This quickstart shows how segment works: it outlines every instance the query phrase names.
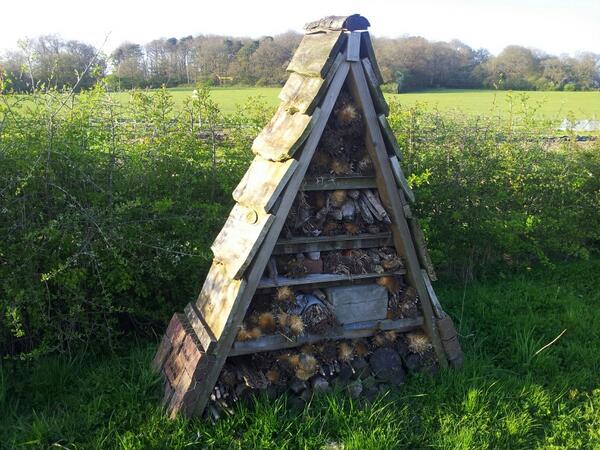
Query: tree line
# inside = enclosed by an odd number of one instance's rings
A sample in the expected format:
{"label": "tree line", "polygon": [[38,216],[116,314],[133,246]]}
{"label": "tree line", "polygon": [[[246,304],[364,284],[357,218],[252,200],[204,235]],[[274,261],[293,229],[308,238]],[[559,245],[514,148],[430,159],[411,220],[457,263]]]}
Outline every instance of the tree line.
{"label": "tree line", "polygon": [[[102,54],[92,46],[82,42],[62,39],[56,36],[42,36],[32,39],[19,41],[18,49],[6,53],[0,60],[0,70],[13,91],[26,92],[40,86],[45,87],[87,89],[103,78],[110,89],[121,90],[135,88],[188,85],[202,83],[212,85],[229,84],[267,86],[283,85],[287,77],[285,69],[303,35],[293,32],[283,34],[255,39],[210,35],[188,36],[181,38],[156,39],[144,45],[130,42],[121,43],[110,55]],[[499,55],[492,55],[486,48],[474,49],[457,39],[449,42],[430,41],[422,37],[403,37],[399,38],[374,38],[374,44],[379,64],[388,90],[403,92],[435,88],[479,88],[537,90],[592,90],[600,88],[600,55],[587,52],[575,56],[563,55],[557,56],[516,45],[507,46]]]}

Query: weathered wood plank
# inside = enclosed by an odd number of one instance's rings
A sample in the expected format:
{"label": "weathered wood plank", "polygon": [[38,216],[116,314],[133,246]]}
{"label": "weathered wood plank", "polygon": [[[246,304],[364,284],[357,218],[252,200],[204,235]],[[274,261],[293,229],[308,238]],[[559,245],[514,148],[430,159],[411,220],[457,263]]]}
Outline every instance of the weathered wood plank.
{"label": "weathered wood plank", "polygon": [[361,33],[357,32],[349,32],[347,39],[347,45],[346,60],[355,62],[360,60],[360,43]]}
{"label": "weathered wood plank", "polygon": [[298,166],[281,196],[275,219],[259,251],[253,261],[246,276],[247,283],[240,298],[235,301],[232,309],[228,315],[225,331],[219,339],[215,350],[216,360],[214,366],[207,374],[203,382],[204,387],[199,393],[195,409],[196,414],[202,413],[209,399],[212,388],[216,382],[222,367],[231,349],[239,327],[242,322],[260,280],[264,272],[278,238],[282,230],[288,214],[310,163],[339,93],[348,74],[349,66],[345,60],[338,69],[328,91],[324,97],[321,106],[322,113],[317,121],[300,154]]}
{"label": "weathered wood plank", "polygon": [[287,68],[287,72],[295,72],[305,76],[320,77],[324,79],[333,62],[346,40],[346,34],[342,31],[330,31],[313,34],[308,34],[304,36],[300,44]]}
{"label": "weathered wood plank", "polygon": [[245,206],[267,213],[271,211],[278,197],[297,166],[297,162],[294,158],[283,162],[278,162],[266,160],[260,156],[256,156],[240,182],[232,194],[235,201]]}
{"label": "weathered wood plank", "polygon": [[256,211],[252,208],[248,208],[238,203],[233,208],[224,226],[211,246],[214,255],[214,259],[224,265],[229,276],[234,279],[240,279],[256,253],[274,219],[274,215]]}
{"label": "weathered wood plank", "polygon": [[366,58],[363,58],[362,61],[363,68],[365,72],[369,87],[370,92],[375,105],[375,108],[378,114],[384,114],[386,117],[389,113],[389,107],[381,90],[380,85],[372,65],[370,59]]}
{"label": "weathered wood plank", "polygon": [[279,239],[272,254],[278,255],[281,254],[294,254],[302,252],[329,251],[334,250],[351,249],[368,248],[388,246],[393,244],[392,237],[390,232],[384,232],[380,233],[351,235],[341,235],[308,237],[302,237],[287,239]]}
{"label": "weathered wood plank", "polygon": [[287,110],[296,109],[299,113],[311,115],[329,86],[337,69],[344,59],[343,54],[339,53],[335,58],[325,78],[305,76],[291,71],[289,78],[279,94],[279,99],[284,103]]}
{"label": "weathered wood plank", "polygon": [[400,147],[385,115],[381,114],[377,117],[383,134],[384,141],[388,149],[392,149],[396,156],[398,157],[399,161],[403,160],[402,152]]}
{"label": "weathered wood plank", "polygon": [[391,213],[393,225],[392,230],[396,249],[399,255],[404,256],[407,269],[407,276],[411,285],[415,287],[420,299],[424,317],[425,329],[431,340],[441,367],[446,367],[448,362],[437,331],[430,298],[425,285],[407,221],[404,215],[400,193],[397,189],[388,155],[381,132],[362,66],[352,63],[349,81],[350,89],[355,99],[361,107],[366,123],[367,136],[366,141],[367,150],[374,163],[378,185],[378,192],[387,211]]}
{"label": "weathered wood plank", "polygon": [[319,118],[319,108],[315,109],[312,116],[286,109],[285,105],[281,105],[269,123],[259,134],[255,139],[252,146],[253,153],[271,161],[284,161],[292,157],[295,152],[302,144],[309,134],[315,121]]}
{"label": "weathered wood plank", "polygon": [[431,301],[432,307],[435,314],[438,319],[443,319],[446,315],[439,301],[431,283],[431,281],[425,269],[421,269],[422,276]]}
{"label": "weathered wood plank", "polygon": [[388,301],[388,292],[386,288],[373,283],[368,284],[353,286],[333,286],[325,289],[328,301],[332,306],[333,312],[339,324],[346,324],[365,321],[378,320],[386,320]]}
{"label": "weathered wood plank", "polygon": [[225,328],[225,325],[233,307],[239,300],[244,291],[246,284],[245,280],[232,280],[229,276],[224,265],[214,261],[208,273],[202,289],[196,302],[196,306],[213,336],[216,341],[220,339]]}
{"label": "weathered wood plank", "polygon": [[430,280],[435,281],[437,280],[437,278],[432,261],[429,254],[424,234],[420,225],[418,218],[412,216],[408,221],[415,244],[420,262],[421,264],[426,270]]}
{"label": "weathered wood plank", "polygon": [[372,67],[379,84],[383,84],[384,81],[379,68],[370,36],[370,34],[366,31],[362,33],[361,40],[361,58],[368,58],[371,62]]}
{"label": "weathered wood plank", "polygon": [[349,16],[328,16],[313,22],[309,22],[304,26],[304,30],[309,33],[319,32],[325,30],[343,30],[345,29],[350,31],[359,30],[366,30],[370,25],[368,19],[358,14],[354,14]]}
{"label": "weathered wood plank", "polygon": [[308,178],[304,180],[299,190],[306,191],[339,190],[365,189],[374,188],[377,186],[375,178],[371,176],[322,176],[314,178]]}
{"label": "weathered wood plank", "polygon": [[267,289],[285,286],[305,286],[309,285],[315,287],[338,283],[351,283],[357,281],[372,280],[384,276],[398,276],[406,273],[405,269],[400,269],[393,272],[358,274],[311,274],[298,278],[290,278],[279,275],[276,279],[266,278],[262,278],[258,285],[258,289]]}
{"label": "weathered wood plank", "polygon": [[216,344],[216,340],[212,332],[201,314],[197,309],[194,304],[188,303],[184,309],[184,313],[191,327],[195,333],[201,347],[203,351],[209,353],[213,351]]}
{"label": "weathered wood plank", "polygon": [[399,162],[396,156],[392,154],[389,158],[394,176],[397,183],[403,191],[409,200],[413,203],[415,202],[415,198],[414,194],[407,181],[400,166]]}
{"label": "weathered wood plank", "polygon": [[409,332],[423,327],[423,319],[419,317],[414,319],[386,320],[348,324],[342,327],[338,327],[326,335],[310,334],[301,335],[292,340],[279,334],[275,335],[265,336],[253,341],[235,342],[228,356],[235,356],[298,347],[308,343],[314,343],[325,340],[352,339],[371,336],[375,334],[379,331],[387,331],[392,330],[400,332]]}

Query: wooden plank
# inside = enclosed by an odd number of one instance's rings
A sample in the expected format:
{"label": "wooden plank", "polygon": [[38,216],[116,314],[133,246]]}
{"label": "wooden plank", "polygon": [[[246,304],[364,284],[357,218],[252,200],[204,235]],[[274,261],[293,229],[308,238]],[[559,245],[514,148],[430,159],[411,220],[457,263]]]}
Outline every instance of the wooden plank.
{"label": "wooden plank", "polygon": [[319,108],[315,109],[312,116],[286,109],[285,105],[281,105],[269,123],[259,134],[255,139],[252,146],[253,153],[271,161],[284,161],[292,157],[295,152],[302,144],[310,132],[314,123],[319,118]]}
{"label": "wooden plank", "polygon": [[203,351],[208,353],[213,351],[216,344],[216,340],[210,328],[194,304],[188,303],[184,309],[184,313],[192,328],[196,335],[196,337]]}
{"label": "wooden plank", "polygon": [[360,60],[360,43],[361,33],[357,32],[348,32],[347,45],[346,60],[355,62]]}
{"label": "wooden plank", "polygon": [[352,31],[357,30],[366,30],[370,25],[368,19],[358,14],[354,14],[349,16],[328,16],[313,22],[309,22],[304,26],[304,30],[309,33],[319,32],[325,30],[342,30],[344,29]]}
{"label": "wooden plank", "polygon": [[267,213],[271,211],[278,197],[297,166],[297,162],[294,158],[283,162],[278,162],[266,160],[260,156],[256,156],[240,182],[232,194],[235,201],[245,206]]}
{"label": "wooden plank", "polygon": [[437,278],[432,261],[429,254],[424,234],[421,228],[418,218],[414,217],[408,219],[409,224],[418,255],[421,264],[426,270],[430,280],[435,281],[437,280]]}
{"label": "wooden plank", "polygon": [[227,322],[222,335],[218,341],[215,351],[216,360],[213,368],[209,370],[203,382],[203,388],[199,393],[195,409],[196,414],[202,413],[209,399],[211,391],[217,380],[222,367],[230,351],[238,331],[271,255],[277,240],[282,230],[293,202],[310,163],[332,110],[348,74],[349,68],[348,63],[344,61],[338,69],[328,91],[324,97],[321,106],[322,113],[317,121],[300,154],[298,167],[292,176],[285,191],[281,195],[276,217],[259,251],[253,261],[246,276],[247,283],[240,298],[233,303],[233,307],[227,318]]}
{"label": "wooden plank", "polygon": [[373,283],[354,286],[350,285],[334,286],[325,289],[328,301],[331,305],[338,323],[343,324],[375,320],[386,320],[388,301],[388,292],[386,288]]}
{"label": "wooden plank", "polygon": [[390,232],[382,232],[382,233],[350,235],[341,235],[308,237],[302,237],[287,239],[279,239],[276,245],[273,254],[277,255],[284,254],[294,254],[304,252],[327,251],[349,249],[356,249],[380,247],[389,246],[393,244],[392,237]]}
{"label": "wooden plank", "polygon": [[331,66],[333,62],[346,40],[346,36],[344,32],[340,30],[305,35],[302,40],[287,68],[287,72],[295,72],[302,75],[316,77],[324,78]]}
{"label": "wooden plank", "polygon": [[376,169],[376,178],[379,186],[378,191],[386,210],[391,213],[393,224],[392,228],[396,250],[398,254],[404,257],[407,267],[407,274],[410,284],[415,287],[420,299],[424,316],[425,329],[431,340],[441,367],[446,367],[448,363],[437,331],[430,298],[425,285],[407,221],[404,215],[400,193],[396,187],[390,163],[369,91],[362,66],[352,63],[349,81],[350,90],[362,109],[366,124],[367,135],[366,142],[367,149]]}
{"label": "wooden plank", "polygon": [[384,81],[379,68],[373,47],[371,38],[369,33],[365,31],[362,33],[361,40],[361,58],[368,58],[370,61],[377,80],[379,84],[383,84]]}
{"label": "wooden plank", "polygon": [[316,287],[339,283],[352,283],[358,281],[370,280],[385,276],[398,276],[406,273],[405,269],[400,269],[393,272],[358,274],[309,274],[303,277],[297,278],[290,278],[279,275],[276,279],[266,278],[262,278],[258,285],[258,289],[269,289],[284,286],[309,286]]}
{"label": "wooden plank", "polygon": [[306,76],[292,72],[279,95],[279,99],[284,103],[287,110],[294,109],[303,114],[311,115],[329,86],[337,69],[344,59],[343,54],[339,53],[335,58],[325,78]]}
{"label": "wooden plank", "polygon": [[426,286],[433,309],[435,314],[438,319],[442,319],[446,317],[446,315],[432,286],[430,278],[429,278],[426,270],[421,269],[422,276]]}
{"label": "wooden plank", "polygon": [[226,267],[228,275],[234,279],[239,279],[243,276],[244,272],[252,260],[274,219],[273,215],[262,212],[258,212],[252,208],[248,208],[238,203],[233,208],[226,222],[211,247],[215,260],[221,263]]}
{"label": "wooden plank", "polygon": [[421,317],[412,319],[386,320],[348,324],[342,327],[339,327],[324,335],[314,334],[305,334],[292,339],[278,334],[262,337],[256,340],[239,342],[236,342],[228,355],[233,356],[298,347],[308,343],[314,343],[326,340],[353,339],[375,335],[379,331],[388,331],[392,330],[400,332],[409,332],[423,327],[423,320]]}
{"label": "wooden plank", "polygon": [[363,58],[362,63],[369,86],[370,92],[375,105],[375,108],[378,114],[384,114],[386,117],[389,113],[389,107],[381,90],[380,85],[370,60],[367,58]]}
{"label": "wooden plank", "polygon": [[300,190],[305,191],[339,190],[364,189],[376,188],[377,186],[375,178],[371,176],[321,176],[316,178],[306,179],[301,185]]}
{"label": "wooden plank", "polygon": [[398,157],[399,161],[403,161],[403,158],[400,146],[399,145],[386,117],[382,114],[378,115],[378,119],[383,135],[384,140],[387,148],[392,149],[396,156]]}
{"label": "wooden plank", "polygon": [[221,337],[226,326],[227,319],[236,303],[240,299],[246,284],[245,280],[234,280],[230,278],[224,265],[217,262],[213,262],[198,298],[196,302],[196,307],[203,318],[207,326],[217,342]]}
{"label": "wooden plank", "polygon": [[416,202],[414,194],[407,181],[400,166],[397,156],[393,155],[389,157],[390,161],[392,170],[396,181],[399,187],[403,190],[405,194],[412,203]]}

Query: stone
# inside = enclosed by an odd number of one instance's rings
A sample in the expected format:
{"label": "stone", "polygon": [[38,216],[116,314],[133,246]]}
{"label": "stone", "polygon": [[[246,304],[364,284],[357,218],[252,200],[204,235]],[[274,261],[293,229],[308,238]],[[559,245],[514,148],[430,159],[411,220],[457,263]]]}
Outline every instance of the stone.
{"label": "stone", "polygon": [[402,360],[397,352],[391,348],[385,347],[376,350],[370,358],[369,363],[373,372],[377,379],[395,385],[399,385],[403,383],[405,379],[405,372],[402,366]]}
{"label": "stone", "polygon": [[362,394],[363,390],[363,385],[361,381],[359,380],[355,380],[355,381],[351,383],[347,386],[347,390],[349,394],[352,398],[357,398]]}
{"label": "stone", "polygon": [[317,393],[323,393],[330,392],[331,390],[329,383],[324,377],[320,376],[316,376],[312,379],[311,384],[314,392]]}
{"label": "stone", "polygon": [[305,381],[299,380],[294,380],[289,386],[290,390],[295,394],[299,394],[308,388],[307,384]]}
{"label": "stone", "polygon": [[368,363],[365,358],[357,357],[350,363],[353,369],[354,369],[354,373],[352,378],[357,379],[364,379],[372,375],[370,367]]}

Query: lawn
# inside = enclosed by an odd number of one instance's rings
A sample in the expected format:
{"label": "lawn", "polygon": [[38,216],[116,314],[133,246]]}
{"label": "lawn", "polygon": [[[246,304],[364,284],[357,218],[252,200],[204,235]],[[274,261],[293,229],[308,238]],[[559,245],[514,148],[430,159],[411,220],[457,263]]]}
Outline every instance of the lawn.
{"label": "lawn", "polygon": [[303,411],[288,408],[285,398],[259,398],[253,403],[238,407],[236,413],[213,426],[199,419],[168,421],[158,406],[160,392],[159,381],[147,368],[157,343],[135,342],[111,355],[87,355],[72,359],[52,357],[17,369],[4,364],[0,371],[0,442],[7,448],[185,448],[304,448],[357,449],[435,448],[454,449],[600,449],[600,277],[600,260],[594,259],[481,282],[464,284],[438,283],[439,294],[458,325],[467,360],[464,369],[434,376],[413,376],[405,385],[382,395],[373,402],[351,400],[340,392],[314,397]]}
{"label": "lawn", "polygon": [[[442,111],[451,111],[456,110],[475,115],[499,115],[505,117],[509,116],[511,112],[519,114],[523,112],[524,103],[536,118],[550,120],[554,123],[559,123],[566,117],[572,116],[577,119],[600,119],[600,92],[562,92],[510,91],[474,90],[435,90],[415,93],[395,94],[386,94],[388,101],[396,100],[405,105],[413,105],[417,103],[424,103],[431,108],[436,108]],[[275,106],[279,105],[278,95],[281,88],[271,87],[256,87],[241,88],[213,88],[212,93],[213,99],[219,104],[225,114],[235,111],[235,106],[243,104],[251,97],[261,96],[269,105]],[[170,90],[177,104],[182,104],[185,98],[191,96],[192,88],[175,88]],[[122,101],[126,102],[129,94],[125,92],[113,94]]]}

